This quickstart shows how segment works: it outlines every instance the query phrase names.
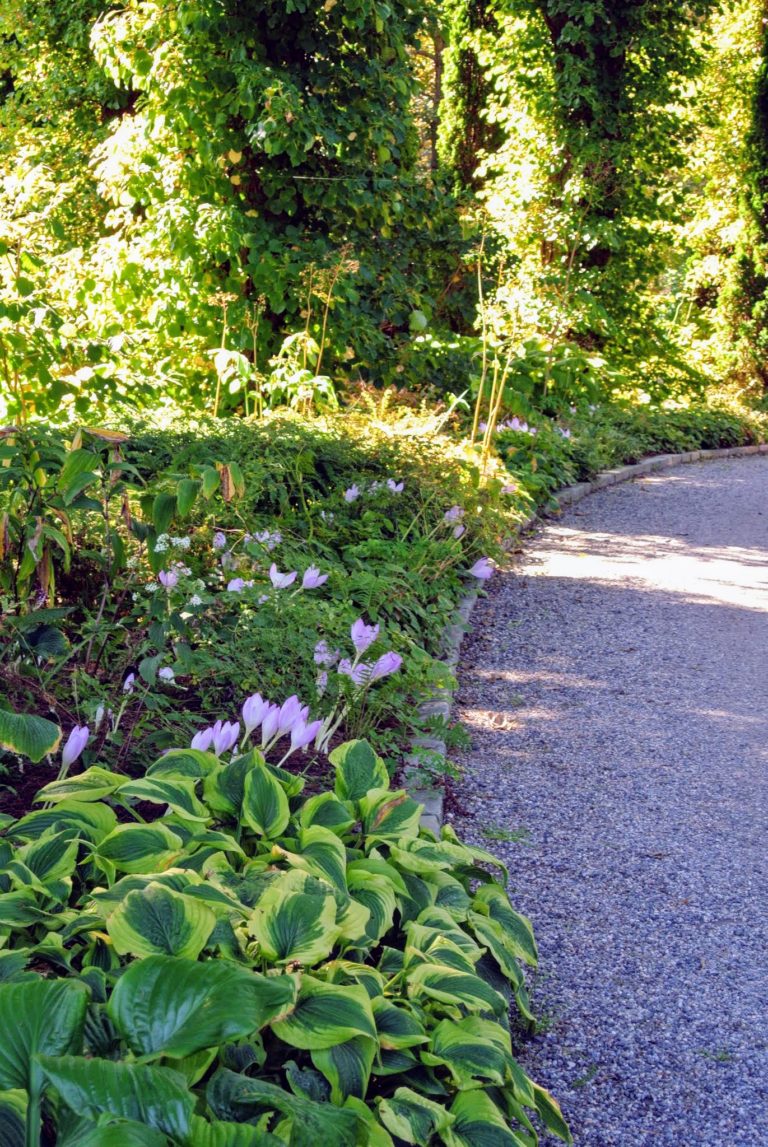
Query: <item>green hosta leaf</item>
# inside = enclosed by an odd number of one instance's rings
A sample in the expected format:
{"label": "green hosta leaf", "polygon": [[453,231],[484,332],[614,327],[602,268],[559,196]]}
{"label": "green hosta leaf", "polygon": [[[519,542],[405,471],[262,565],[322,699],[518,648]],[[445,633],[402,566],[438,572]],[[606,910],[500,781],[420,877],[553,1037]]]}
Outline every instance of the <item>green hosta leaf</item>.
{"label": "green hosta leaf", "polygon": [[215,1114],[224,1120],[244,1121],[268,1112],[276,1112],[283,1115],[288,1125],[285,1141],[292,1147],[331,1147],[359,1147],[364,1141],[364,1123],[354,1111],[340,1108],[328,1103],[319,1103],[291,1093],[265,1081],[221,1069],[212,1079],[207,1092],[208,1103]]}
{"label": "green hosta leaf", "polygon": [[530,920],[513,909],[504,890],[496,884],[489,884],[480,887],[475,894],[473,905],[479,913],[486,915],[503,929],[505,946],[511,953],[533,967],[537,966],[538,954],[532,926]]}
{"label": "green hosta leaf", "polygon": [[27,1095],[23,1090],[7,1090],[0,1093],[0,1147],[21,1147],[25,1142]]}
{"label": "green hosta leaf", "polygon": [[418,1046],[429,1042],[422,1023],[405,1007],[379,996],[372,1001],[372,1008],[380,1046],[383,1050],[400,1050]]}
{"label": "green hosta leaf", "polygon": [[295,979],[289,976],[265,977],[225,961],[202,962],[163,956],[151,956],[129,966],[120,978],[109,1002],[108,1013],[118,1029],[125,1037],[134,1053],[141,1056],[163,1054],[173,1057],[189,1056],[197,1051],[249,1035],[291,1008],[298,988]]}
{"label": "green hosta leaf", "polygon": [[146,773],[146,777],[172,777],[176,779],[185,777],[198,778],[207,776],[219,768],[219,760],[213,753],[192,749],[176,749],[170,751],[150,765]]}
{"label": "green hosta leaf", "polygon": [[392,885],[396,892],[404,897],[409,895],[407,886],[400,873],[394,865],[376,856],[371,855],[362,859],[350,861],[347,867],[348,880],[354,874],[362,872],[386,878]]}
{"label": "green hosta leaf", "polygon": [[480,1090],[459,1091],[451,1106],[450,1111],[454,1121],[444,1140],[448,1147],[476,1147],[481,1143],[486,1147],[530,1147],[530,1138],[517,1133],[511,1130],[503,1114],[484,1091]]}
{"label": "green hosta leaf", "polygon": [[397,904],[394,887],[387,878],[358,869],[354,872],[348,873],[348,883],[349,891],[353,899],[367,908],[370,914],[366,929],[366,934],[369,941],[373,943],[377,941],[391,929]]}
{"label": "green hosta leaf", "polygon": [[285,1140],[277,1137],[250,1124],[220,1121],[212,1123],[198,1116],[193,1116],[191,1133],[185,1143],[185,1147],[285,1147]]}
{"label": "green hosta leaf", "polygon": [[5,709],[0,709],[0,748],[9,750],[27,758],[34,763],[38,763],[45,756],[55,751],[61,741],[61,729],[52,722],[38,716],[29,714],[17,714]]}
{"label": "green hosta leaf", "polygon": [[509,879],[509,873],[505,864],[494,854],[484,849],[461,842],[451,825],[444,825],[441,834],[441,842],[460,851],[464,855],[469,854],[473,862],[479,862],[500,869],[504,875],[504,882],[507,883]]}
{"label": "green hosta leaf", "polygon": [[89,992],[83,984],[72,980],[31,980],[18,983],[0,984],[0,1090],[23,1089],[34,1094],[40,1094],[42,1082],[34,1056],[42,1051],[58,1056],[81,1048]]}
{"label": "green hosta leaf", "polygon": [[509,1033],[499,1024],[472,1015],[459,1021],[443,1020],[433,1030],[429,1049],[421,1054],[422,1061],[429,1066],[445,1065],[451,1073],[457,1086],[461,1089],[474,1087],[474,1080],[485,1080],[504,1086],[511,1052]]}
{"label": "green hosta leaf", "polygon": [[59,830],[66,829],[97,844],[117,826],[117,819],[113,810],[105,803],[86,803],[73,800],[61,800],[53,808],[35,811],[16,821],[9,835],[15,838],[30,840],[40,838],[50,827]]}
{"label": "green hosta leaf", "polygon": [[300,823],[302,828],[307,828],[318,825],[328,829],[341,836],[355,823],[356,816],[331,792],[325,792],[310,798],[303,804],[300,814]]}
{"label": "green hosta leaf", "polygon": [[449,1005],[459,1004],[474,1012],[490,1012],[500,1015],[506,1014],[507,1004],[503,997],[478,976],[459,971],[445,965],[426,963],[415,967],[409,970],[407,980],[408,992],[410,996],[425,996]]}
{"label": "green hosta leaf", "polygon": [[148,873],[169,868],[181,854],[183,847],[182,839],[162,823],[120,825],[102,841],[95,856],[99,859],[106,861],[120,871],[131,873]]}
{"label": "green hosta leaf", "polygon": [[472,902],[471,898],[460,881],[446,872],[438,871],[429,875],[429,882],[437,887],[437,893],[434,907],[448,911],[455,921],[465,921]]}
{"label": "green hosta leaf", "polygon": [[281,965],[295,963],[310,966],[326,958],[336,942],[338,934],[336,923],[336,903],[329,886],[326,891],[316,882],[309,882],[304,874],[298,871],[282,873],[269,887],[260,899],[249,919],[248,928],[259,944],[261,953],[266,960]]}
{"label": "green hosta leaf", "polygon": [[573,1140],[567,1124],[563,1118],[561,1110],[558,1104],[548,1091],[533,1082],[533,1088],[538,1112],[546,1128],[566,1143],[571,1144]]}
{"label": "green hosta leaf", "polygon": [[188,869],[170,869],[163,873],[137,874],[123,877],[109,888],[94,889],[90,895],[91,906],[95,905],[98,911],[108,914],[125,899],[129,892],[144,889],[153,882],[178,892],[183,892],[202,881],[200,875]]}
{"label": "green hosta leaf", "polygon": [[369,965],[346,959],[336,959],[324,965],[323,972],[326,982],[358,984],[364,988],[372,1001],[381,996],[385,988],[385,978],[378,970]]}
{"label": "green hosta leaf", "polygon": [[322,1072],[331,1085],[331,1101],[340,1106],[348,1096],[355,1096],[362,1099],[366,1094],[372,1066],[377,1047],[377,1041],[366,1036],[361,1036],[326,1049],[311,1052],[312,1062],[318,1070]]}
{"label": "green hosta leaf", "polygon": [[195,779],[167,779],[161,776],[153,776],[131,781],[122,785],[118,791],[117,796],[169,806],[174,813],[182,819],[197,822],[204,822],[211,819],[211,814],[195,795]]}
{"label": "green hosta leaf", "polygon": [[329,758],[336,770],[335,792],[340,801],[358,801],[373,789],[386,789],[389,785],[389,776],[385,765],[367,742],[358,740],[343,744],[329,754]]}
{"label": "green hosta leaf", "polygon": [[246,778],[253,767],[252,754],[246,754],[223,766],[219,766],[207,775],[204,782],[203,793],[205,803],[218,812],[233,816],[239,816],[244,796]]}
{"label": "green hosta leaf", "polygon": [[346,848],[337,836],[329,829],[317,825],[301,831],[300,838],[300,851],[296,853],[287,851],[276,845],[273,850],[273,854],[281,856],[293,867],[300,869],[329,883],[346,897],[347,890],[346,877]]}
{"label": "green hosta leaf", "polygon": [[257,763],[250,768],[245,777],[242,807],[242,818],[249,827],[259,835],[272,839],[280,835],[286,827],[290,818],[290,814],[287,795],[278,781],[263,764]]}
{"label": "green hosta leaf", "polygon": [[[427,1147],[435,1133],[444,1136],[453,1122],[453,1116],[440,1104],[435,1102],[407,1087],[399,1087],[390,1099],[382,1101],[379,1107],[379,1117],[386,1128],[394,1135],[406,1143]],[[474,1147],[485,1147],[484,1140],[477,1140]]]}
{"label": "green hosta leaf", "polygon": [[168,1139],[163,1132],[143,1125],[134,1121],[122,1121],[106,1126],[100,1126],[91,1120],[78,1119],[73,1115],[70,1123],[63,1111],[59,1124],[59,1134],[56,1141],[56,1147],[167,1147]]}
{"label": "green hosta leaf", "polygon": [[41,789],[34,798],[36,802],[56,802],[73,799],[79,802],[87,802],[99,800],[111,794],[125,781],[125,777],[98,766],[92,766],[82,773],[52,782]]}
{"label": "green hosta leaf", "polygon": [[0,928],[22,928],[34,923],[52,920],[52,915],[39,907],[37,894],[30,888],[26,888],[13,892],[0,894]]}
{"label": "green hosta leaf", "polygon": [[375,1112],[369,1107],[367,1103],[353,1096],[349,1096],[345,1102],[344,1107],[349,1109],[356,1113],[365,1123],[365,1137],[363,1141],[367,1147],[393,1147],[393,1141],[387,1130],[380,1123]]}
{"label": "green hosta leaf", "polygon": [[327,984],[304,974],[302,978],[299,995],[293,1011],[286,1019],[273,1022],[272,1029],[279,1038],[293,1047],[313,1051],[329,1048],[361,1035],[375,1039],[376,1031],[368,995],[362,987]]}
{"label": "green hosta leaf", "polygon": [[368,947],[370,943],[367,936],[367,929],[370,919],[370,911],[366,906],[350,898],[346,903],[343,909],[337,912],[337,924],[339,940],[346,941],[349,946],[356,947]]}
{"label": "green hosta leaf", "polygon": [[57,1090],[63,1102],[75,1112],[96,1119],[103,1114],[125,1118],[159,1130],[177,1139],[183,1139],[188,1135],[195,1102],[182,1075],[165,1068],[68,1055],[58,1057],[38,1056],[44,1074]]}
{"label": "green hosta leaf", "polygon": [[359,805],[367,847],[378,841],[401,841],[409,836],[416,837],[419,831],[422,807],[403,790],[393,793],[383,789],[373,789],[360,799]]}
{"label": "green hosta leaf", "polygon": [[118,953],[148,956],[156,954],[182,956],[195,959],[203,949],[216,924],[215,914],[202,901],[153,882],[143,889],[130,892],[107,919],[107,930]]}
{"label": "green hosta leaf", "polygon": [[[44,892],[46,882],[53,882],[69,876],[73,873],[77,861],[78,841],[72,839],[72,832],[63,831],[55,834],[50,833],[17,849],[13,859],[4,870],[12,877],[18,876],[19,883],[35,883],[39,890]],[[26,871],[33,880],[25,879],[22,870]]]}

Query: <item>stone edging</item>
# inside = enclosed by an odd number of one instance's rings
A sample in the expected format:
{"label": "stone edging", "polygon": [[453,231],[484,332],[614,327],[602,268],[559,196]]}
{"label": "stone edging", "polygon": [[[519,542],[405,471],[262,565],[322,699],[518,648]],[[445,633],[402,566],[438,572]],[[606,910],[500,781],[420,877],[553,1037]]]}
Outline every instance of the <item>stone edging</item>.
{"label": "stone edging", "polygon": [[[592,493],[607,487],[679,465],[693,462],[768,453],[768,444],[696,450],[677,454],[669,454],[652,456],[636,464],[622,466],[600,473],[595,479],[564,488],[553,496],[559,510],[576,504]],[[414,737],[412,745],[414,751],[406,760],[403,777],[412,797],[424,806],[421,819],[422,826],[431,830],[438,835],[443,821],[443,790],[436,787],[427,788],[421,787],[419,767],[420,756],[431,753],[445,757],[447,748],[444,738],[437,736]],[[453,674],[457,668],[462,640],[468,628],[471,613],[480,593],[475,587],[459,601],[456,620],[448,625],[443,636],[444,663]],[[429,700],[421,704],[418,711],[422,717],[439,716],[448,722],[453,702],[453,692],[448,689],[438,689]],[[544,508],[519,525],[518,533],[530,528],[546,512]],[[410,787],[410,779],[415,787]]]}

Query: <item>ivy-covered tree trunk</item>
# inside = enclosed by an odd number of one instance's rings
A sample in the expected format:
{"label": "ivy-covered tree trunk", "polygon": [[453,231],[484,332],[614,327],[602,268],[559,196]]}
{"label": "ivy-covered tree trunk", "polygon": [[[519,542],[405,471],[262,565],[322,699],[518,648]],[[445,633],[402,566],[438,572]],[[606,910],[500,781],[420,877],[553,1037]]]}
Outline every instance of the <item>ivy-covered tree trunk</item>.
{"label": "ivy-covered tree trunk", "polygon": [[500,141],[498,128],[486,119],[489,89],[487,62],[482,60],[483,48],[498,28],[495,8],[491,0],[447,0],[443,7],[447,48],[445,54],[439,144],[440,157],[460,186],[475,190],[479,184],[477,173],[479,156],[484,152],[493,151]]}

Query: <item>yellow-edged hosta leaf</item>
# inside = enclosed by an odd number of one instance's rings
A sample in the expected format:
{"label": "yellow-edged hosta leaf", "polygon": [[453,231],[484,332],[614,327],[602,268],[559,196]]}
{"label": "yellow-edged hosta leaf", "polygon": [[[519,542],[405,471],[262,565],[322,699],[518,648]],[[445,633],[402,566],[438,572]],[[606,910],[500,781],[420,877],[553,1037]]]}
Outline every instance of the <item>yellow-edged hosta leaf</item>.
{"label": "yellow-edged hosta leaf", "polygon": [[303,974],[297,1000],[293,1010],[286,1018],[272,1023],[272,1029],[280,1039],[292,1046],[304,1050],[314,1051],[330,1048],[362,1035],[376,1041],[376,1030],[369,998],[363,987],[329,984]]}
{"label": "yellow-edged hosta leaf", "polygon": [[152,882],[143,889],[130,892],[107,918],[107,931],[117,952],[141,957],[158,954],[183,956],[194,959],[200,954],[216,924],[215,914],[200,900]]}

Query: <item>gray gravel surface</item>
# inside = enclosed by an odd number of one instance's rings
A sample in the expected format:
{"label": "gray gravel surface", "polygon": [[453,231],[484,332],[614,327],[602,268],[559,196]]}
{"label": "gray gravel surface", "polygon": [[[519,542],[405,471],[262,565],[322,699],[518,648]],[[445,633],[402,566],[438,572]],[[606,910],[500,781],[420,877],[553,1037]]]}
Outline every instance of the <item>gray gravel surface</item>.
{"label": "gray gravel surface", "polygon": [[465,640],[456,713],[471,734],[473,747],[459,757],[466,770],[454,823],[465,836],[492,847],[512,866],[513,903],[534,920],[542,964],[532,984],[534,1005],[545,1019],[543,1032],[521,1045],[519,1059],[559,1099],[579,1147],[768,1147],[768,886],[767,873],[768,715],[765,668],[768,645],[768,456],[692,464],[602,491],[536,533],[508,574],[498,575],[472,616],[473,633]]}

